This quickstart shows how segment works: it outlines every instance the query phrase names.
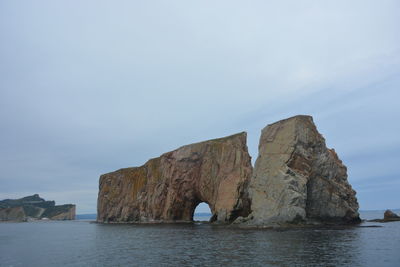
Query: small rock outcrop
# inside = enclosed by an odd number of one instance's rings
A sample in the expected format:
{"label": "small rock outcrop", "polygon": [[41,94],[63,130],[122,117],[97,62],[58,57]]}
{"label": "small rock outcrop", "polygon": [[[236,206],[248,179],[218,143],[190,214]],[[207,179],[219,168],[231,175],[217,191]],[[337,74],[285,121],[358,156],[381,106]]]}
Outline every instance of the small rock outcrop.
{"label": "small rock outcrop", "polygon": [[395,213],[391,210],[386,210],[384,213],[384,218],[382,219],[378,219],[368,220],[368,222],[378,222],[382,223],[391,222],[400,221],[400,216]]}
{"label": "small rock outcrop", "polygon": [[263,129],[259,145],[259,154],[253,171],[246,144],[246,132],[227,137],[185,146],[149,161],[140,167],[122,169],[101,176],[99,184],[98,207],[98,222],[159,222],[192,221],[195,207],[201,202],[208,203],[212,212],[211,222],[232,223],[254,227],[281,226],[297,224],[347,224],[360,222],[356,193],[347,180],[347,170],[333,149],[328,149],[322,136],[317,130],[311,116],[297,116],[271,124]]}
{"label": "small rock outcrop", "polygon": [[98,202],[98,214],[97,221],[102,222],[192,222],[195,208],[200,202],[206,202],[210,207],[212,214],[212,221],[225,223],[233,221],[237,216],[246,216],[249,211],[249,205],[245,190],[250,180],[252,171],[251,160],[247,150],[246,141],[246,133],[241,133],[229,137],[202,142],[185,146],[156,158],[150,160],[141,167],[121,169],[101,176],[100,180]]}
{"label": "small rock outcrop", "polygon": [[39,219],[46,218],[52,220],[75,220],[75,205],[70,204],[62,205],[55,205],[55,201],[47,201],[42,198],[37,194],[34,195],[29,196],[19,199],[7,199],[0,201],[0,221],[26,221],[32,219]]}
{"label": "small rock outcrop", "polygon": [[328,149],[322,136],[317,130],[312,118],[308,116],[296,116],[269,125],[262,130],[259,146],[259,155],[257,159],[249,189],[249,195],[252,205],[252,213],[246,218],[240,218],[239,222],[250,225],[263,226],[291,224],[349,223],[360,223],[356,193],[347,181],[347,170],[333,149]]}
{"label": "small rock outcrop", "polygon": [[384,213],[384,220],[390,221],[391,220],[400,220],[400,216],[399,216],[392,211],[390,210],[386,210]]}

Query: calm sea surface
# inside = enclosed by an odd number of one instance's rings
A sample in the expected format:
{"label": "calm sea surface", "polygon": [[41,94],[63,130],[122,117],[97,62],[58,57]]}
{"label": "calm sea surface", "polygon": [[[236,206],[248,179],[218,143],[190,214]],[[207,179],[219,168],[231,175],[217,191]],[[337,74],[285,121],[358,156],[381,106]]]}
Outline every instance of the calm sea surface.
{"label": "calm sea surface", "polygon": [[[201,223],[178,225],[105,225],[91,223],[87,221],[76,221],[17,223],[0,223],[0,266],[198,266],[400,266],[400,222],[382,224],[378,223],[364,223],[363,226],[379,225],[383,227],[372,228],[354,227],[355,228],[320,230],[312,229],[277,231],[269,230],[245,230],[222,227]],[[370,212],[361,214],[363,218],[371,218],[382,217],[382,212],[374,214]],[[195,218],[201,220],[208,218]]]}

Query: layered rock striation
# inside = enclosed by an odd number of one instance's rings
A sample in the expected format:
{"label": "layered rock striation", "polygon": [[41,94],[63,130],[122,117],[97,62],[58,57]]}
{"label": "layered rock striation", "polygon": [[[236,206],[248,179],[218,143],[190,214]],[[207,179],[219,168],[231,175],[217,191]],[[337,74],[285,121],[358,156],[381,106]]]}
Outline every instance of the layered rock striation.
{"label": "layered rock striation", "polygon": [[32,219],[41,219],[46,218],[52,220],[75,220],[75,205],[70,204],[62,205],[55,205],[55,201],[47,201],[42,198],[37,194],[34,195],[29,196],[19,199],[7,199],[0,201],[0,221],[26,221]]}
{"label": "layered rock striation", "polygon": [[360,223],[356,194],[347,180],[347,170],[333,149],[328,149],[322,136],[317,130],[311,116],[297,116],[271,124],[263,129],[259,145],[259,154],[253,171],[246,143],[246,132],[227,137],[185,146],[150,160],[141,167],[127,168],[100,176],[98,203],[98,222],[161,222],[192,221],[195,207],[201,202],[208,203],[212,212],[212,221],[222,223],[234,223],[246,226],[280,226],[292,224],[351,223]]}
{"label": "layered rock striation", "polygon": [[193,220],[193,214],[197,205],[202,202],[206,202],[210,207],[212,214],[212,221],[225,223],[233,221],[237,216],[247,216],[249,209],[248,198],[246,194],[246,189],[251,177],[252,170],[251,161],[246,144],[246,132],[227,137],[184,146],[176,150],[166,153],[159,157],[150,160],[141,167],[127,168],[100,176],[98,203],[98,222],[189,222]]}
{"label": "layered rock striation", "polygon": [[356,194],[347,180],[347,168],[338,157],[335,151],[326,147],[325,140],[317,130],[312,118],[308,116],[297,116],[284,120],[282,120],[268,126],[262,130],[259,146],[259,155],[257,159],[249,189],[249,194],[252,204],[252,213],[246,218],[237,221],[252,225],[310,224],[329,223],[355,223],[360,222]]}

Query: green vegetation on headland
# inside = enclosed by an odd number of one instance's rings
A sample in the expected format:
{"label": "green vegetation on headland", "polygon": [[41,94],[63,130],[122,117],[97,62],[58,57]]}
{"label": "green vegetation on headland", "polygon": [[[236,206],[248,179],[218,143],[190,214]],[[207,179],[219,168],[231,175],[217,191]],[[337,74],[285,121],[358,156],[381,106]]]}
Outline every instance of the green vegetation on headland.
{"label": "green vegetation on headland", "polygon": [[63,205],[53,206],[48,208],[43,212],[42,217],[48,218],[52,218],[60,214],[70,212],[68,211],[76,206],[71,204],[70,204],[67,204]]}
{"label": "green vegetation on headland", "polygon": [[71,220],[75,219],[75,205],[71,204],[61,205],[55,205],[55,201],[47,201],[42,198],[40,198],[38,194],[33,195],[25,197],[18,199],[7,199],[0,201],[0,221],[25,221],[41,219],[60,220]]}

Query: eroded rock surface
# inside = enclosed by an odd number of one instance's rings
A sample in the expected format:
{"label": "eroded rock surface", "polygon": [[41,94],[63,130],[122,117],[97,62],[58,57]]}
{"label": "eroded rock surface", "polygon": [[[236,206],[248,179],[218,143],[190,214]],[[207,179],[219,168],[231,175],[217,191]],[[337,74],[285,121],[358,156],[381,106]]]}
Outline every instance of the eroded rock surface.
{"label": "eroded rock surface", "polygon": [[311,116],[297,116],[271,124],[263,129],[259,145],[259,155],[253,172],[246,144],[246,132],[227,137],[185,146],[156,158],[149,160],[144,166],[123,169],[100,176],[98,203],[98,222],[159,222],[192,221],[194,209],[201,202],[208,203],[213,214],[212,221],[224,223],[234,223],[246,226],[280,226],[289,224],[360,223],[355,192],[347,181],[347,170],[333,149],[328,149],[322,136],[317,130]]}
{"label": "eroded rock surface", "polygon": [[212,221],[224,223],[233,221],[237,216],[246,216],[249,211],[249,205],[246,193],[246,187],[250,180],[252,171],[251,161],[247,150],[246,139],[246,133],[241,133],[229,137],[202,142],[185,146],[156,158],[150,160],[141,167],[121,169],[101,176],[100,180],[98,202],[98,222],[173,222],[180,221],[187,222],[192,221],[195,208],[200,202],[207,202],[213,214]]}
{"label": "eroded rock surface", "polygon": [[259,145],[259,155],[255,165],[253,177],[250,184],[249,193],[252,205],[252,213],[246,218],[240,218],[239,222],[250,225],[277,225],[299,223],[348,223],[359,222],[358,205],[355,192],[347,181],[347,170],[333,149],[328,149],[322,136],[317,130],[311,116],[297,116],[269,125],[263,129]]}

